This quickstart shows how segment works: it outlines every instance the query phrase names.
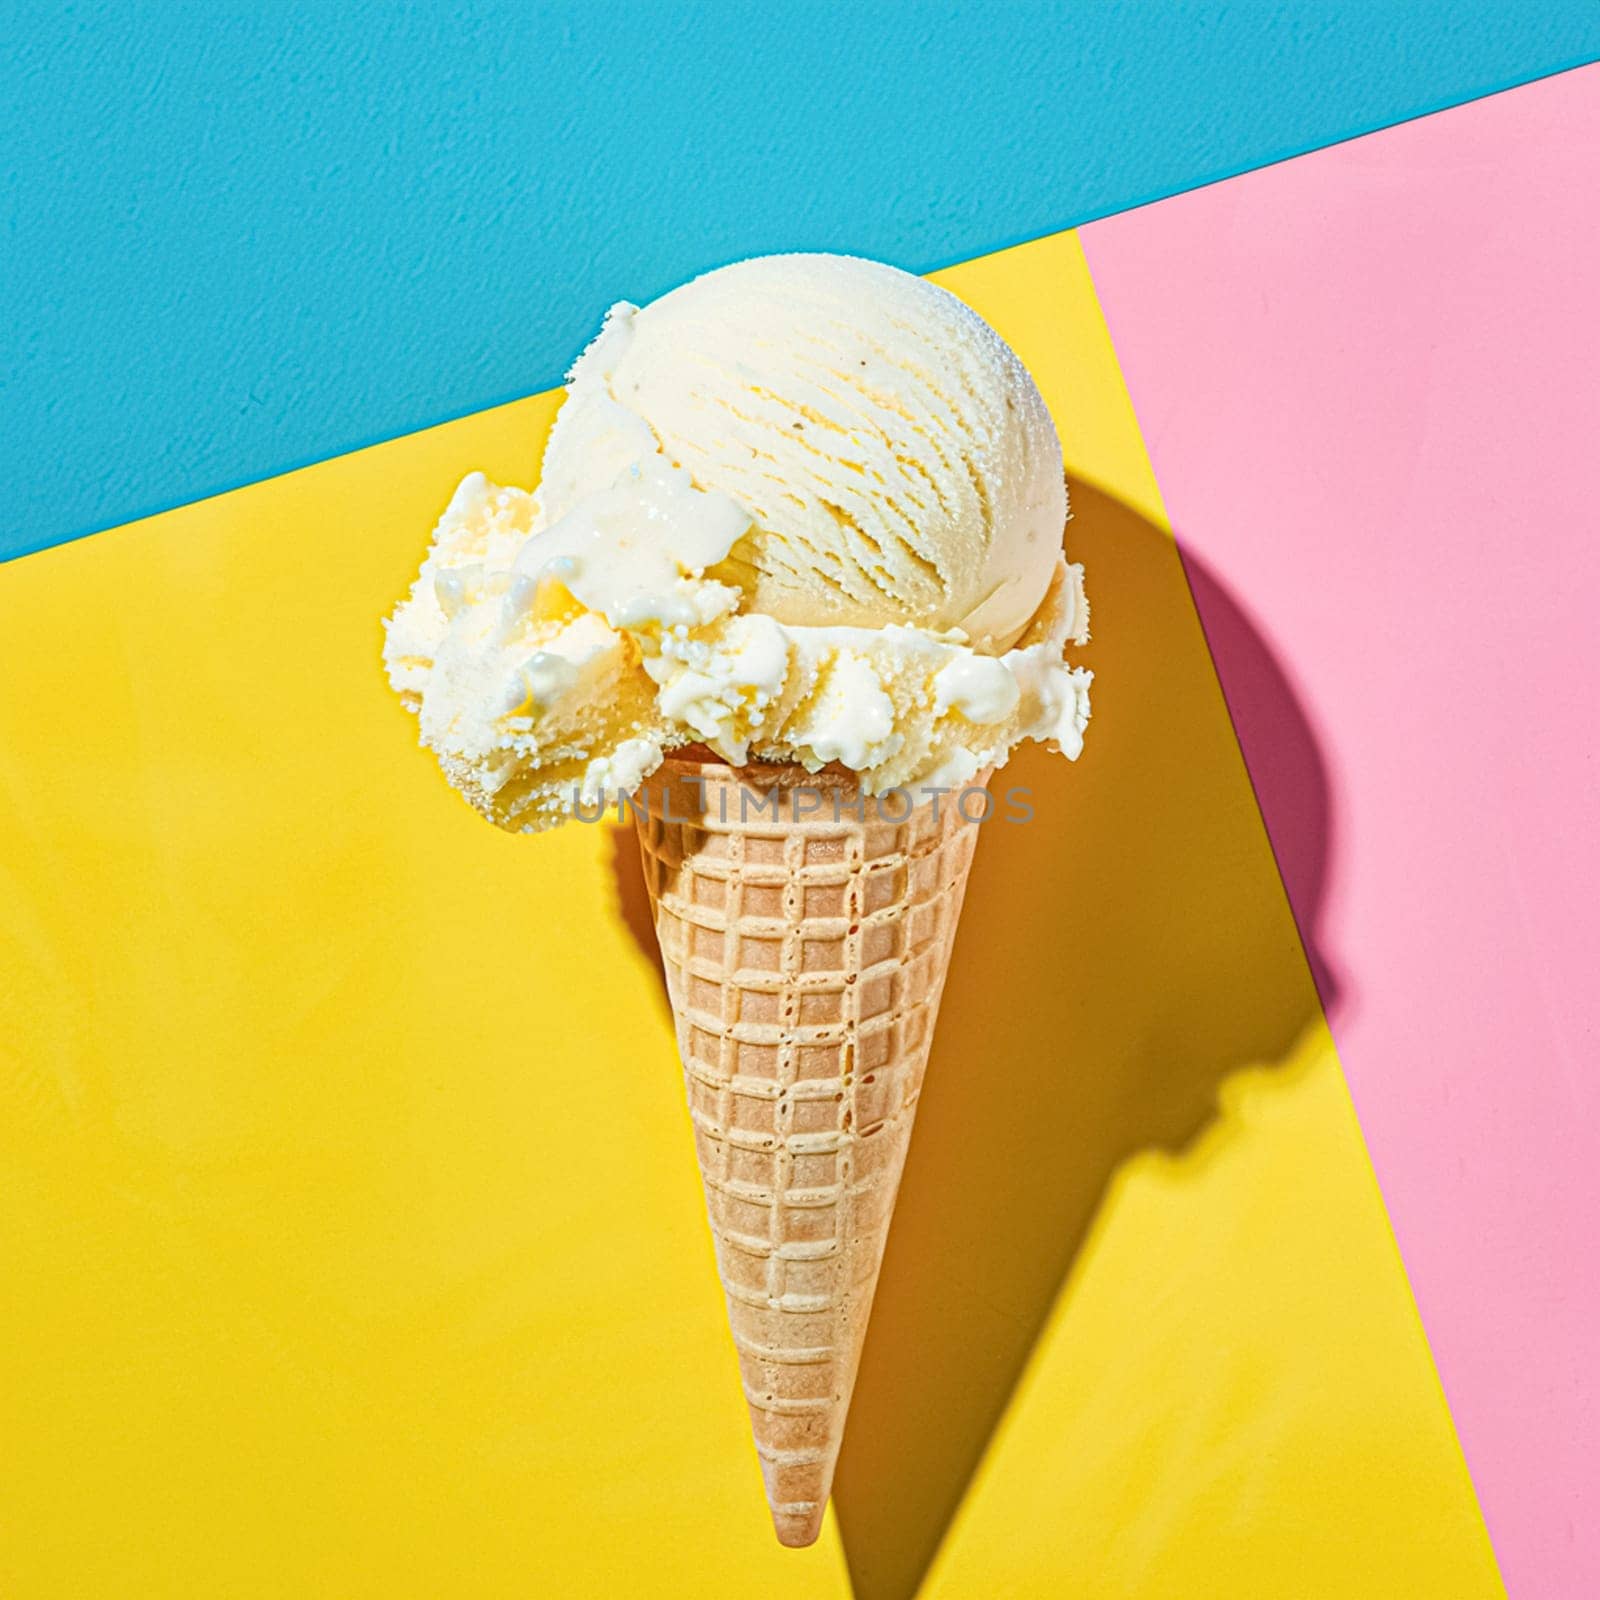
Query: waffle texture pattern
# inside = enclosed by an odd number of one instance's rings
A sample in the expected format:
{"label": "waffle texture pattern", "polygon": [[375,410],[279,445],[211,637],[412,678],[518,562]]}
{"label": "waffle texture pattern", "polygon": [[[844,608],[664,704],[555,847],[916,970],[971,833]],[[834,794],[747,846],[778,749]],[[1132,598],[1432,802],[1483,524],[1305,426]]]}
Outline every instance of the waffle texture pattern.
{"label": "waffle texture pattern", "polygon": [[812,774],[799,767],[746,767],[671,757],[643,789],[635,819],[673,1011],[716,1254],[774,1525],[785,1545],[809,1545],[820,1531],[979,828],[948,799],[914,807],[903,793],[862,801],[855,775],[841,769]]}

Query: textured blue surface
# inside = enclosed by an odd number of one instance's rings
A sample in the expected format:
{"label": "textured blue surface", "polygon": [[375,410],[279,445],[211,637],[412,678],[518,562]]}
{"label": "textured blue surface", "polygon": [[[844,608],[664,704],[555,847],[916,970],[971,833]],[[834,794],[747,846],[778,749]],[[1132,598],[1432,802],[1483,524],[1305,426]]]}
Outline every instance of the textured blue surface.
{"label": "textured blue surface", "polygon": [[646,299],[699,270],[743,254],[798,247],[855,250],[926,270],[1600,56],[1600,4],[1585,0],[1475,7],[1399,0],[1365,4],[807,4],[392,8],[351,0],[339,7],[84,6],[0,17],[3,283],[0,324],[0,473],[7,490],[0,554],[19,554],[549,386],[616,297]]}

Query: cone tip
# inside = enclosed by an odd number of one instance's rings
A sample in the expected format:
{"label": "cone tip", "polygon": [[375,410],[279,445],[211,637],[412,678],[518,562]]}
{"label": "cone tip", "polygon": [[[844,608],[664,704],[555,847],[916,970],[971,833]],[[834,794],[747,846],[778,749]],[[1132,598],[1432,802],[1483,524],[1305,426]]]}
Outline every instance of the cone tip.
{"label": "cone tip", "polygon": [[776,1504],[770,1507],[775,1531],[780,1544],[787,1548],[803,1548],[814,1544],[820,1536],[825,1506],[821,1504],[802,1503]]}

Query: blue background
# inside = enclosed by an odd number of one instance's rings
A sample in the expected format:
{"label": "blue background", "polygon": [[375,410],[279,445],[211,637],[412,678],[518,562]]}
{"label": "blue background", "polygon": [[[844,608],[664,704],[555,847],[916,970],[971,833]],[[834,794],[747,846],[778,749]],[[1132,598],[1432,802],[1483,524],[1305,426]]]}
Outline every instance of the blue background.
{"label": "blue background", "polygon": [[0,554],[19,554],[540,389],[557,381],[613,298],[647,299],[697,271],[740,255],[792,248],[851,249],[923,271],[1599,57],[1600,7],[1592,0],[1521,4],[1007,4],[391,7],[354,0],[340,7],[87,6],[1,14],[4,298],[0,319],[0,462],[7,491]]}

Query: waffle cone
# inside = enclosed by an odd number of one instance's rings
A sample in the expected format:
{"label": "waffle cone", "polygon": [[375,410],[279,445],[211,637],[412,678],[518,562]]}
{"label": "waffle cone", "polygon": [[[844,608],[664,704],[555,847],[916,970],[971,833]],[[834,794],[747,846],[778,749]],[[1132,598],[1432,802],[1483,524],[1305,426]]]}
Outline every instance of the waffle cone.
{"label": "waffle cone", "polygon": [[640,794],[635,820],[673,1012],[716,1254],[773,1523],[782,1544],[801,1547],[816,1540],[829,1494],[977,835],[949,798],[913,809],[902,792],[862,803],[855,775],[839,768],[812,775],[799,766],[730,766],[678,756],[659,769]]}

